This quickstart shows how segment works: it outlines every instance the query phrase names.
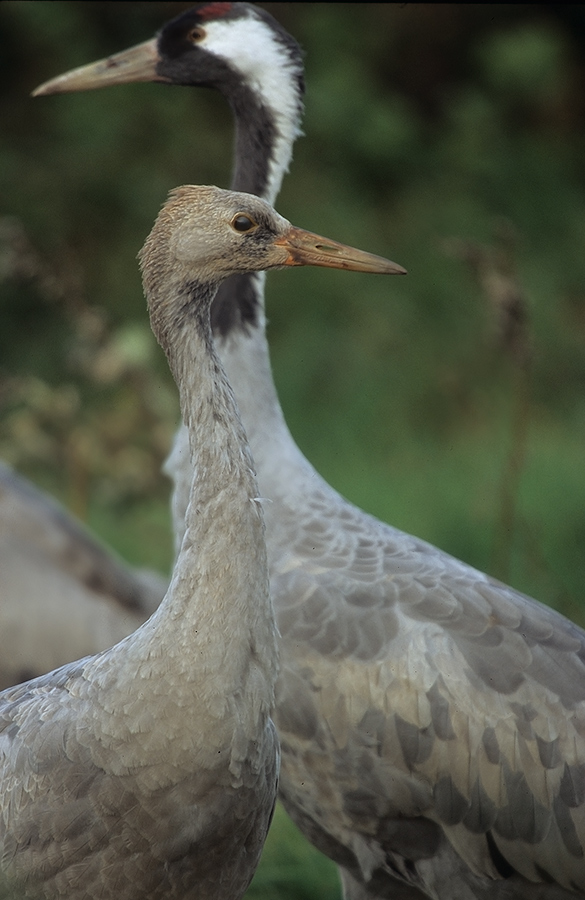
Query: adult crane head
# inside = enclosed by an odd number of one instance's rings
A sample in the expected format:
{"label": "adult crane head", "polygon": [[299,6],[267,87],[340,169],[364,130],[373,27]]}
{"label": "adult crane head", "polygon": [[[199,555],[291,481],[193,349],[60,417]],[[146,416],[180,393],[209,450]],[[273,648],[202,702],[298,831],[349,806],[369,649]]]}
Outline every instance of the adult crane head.
{"label": "adult crane head", "polygon": [[[99,61],[74,70],[47,81],[34,91],[34,96],[80,91],[136,82],[157,82],[161,84],[213,88],[223,94],[233,111],[235,122],[234,168],[231,189],[259,195],[273,204],[291,160],[293,143],[300,132],[304,86],[302,52],[294,38],[267,12],[247,3],[200,3],[165,24],[153,39]],[[235,275],[221,286],[212,311],[213,332],[226,336],[233,328],[255,326],[261,319],[262,293],[257,275]]]}
{"label": "adult crane head", "polygon": [[[261,107],[267,107],[283,119],[299,120],[301,111],[301,99],[304,89],[302,53],[295,39],[266,11],[247,3],[212,2],[198,4],[165,24],[153,39],[88,65],[83,66],[45,82],[33,92],[33,96],[95,89],[111,85],[147,82],[213,87],[223,91],[233,106],[246,105],[248,114],[255,105],[258,119],[267,119]],[[267,67],[274,75],[270,85],[257,76],[260,67]],[[290,109],[282,109],[283,99],[297,107],[293,116]],[[295,82],[296,91],[290,95],[287,82],[292,78]],[[270,129],[271,123],[265,120],[264,124]]]}

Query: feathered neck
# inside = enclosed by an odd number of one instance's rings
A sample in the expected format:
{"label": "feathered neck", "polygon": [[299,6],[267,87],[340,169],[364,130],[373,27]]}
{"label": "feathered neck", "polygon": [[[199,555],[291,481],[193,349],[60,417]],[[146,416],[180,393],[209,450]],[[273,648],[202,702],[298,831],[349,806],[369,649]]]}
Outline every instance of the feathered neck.
{"label": "feathered neck", "polygon": [[266,710],[271,701],[273,681],[278,667],[273,613],[269,595],[263,516],[251,454],[232,391],[216,351],[210,328],[209,308],[218,285],[212,280],[195,280],[182,269],[169,251],[169,233],[176,214],[172,206],[163,210],[140,255],[145,290],[153,331],[165,352],[179,390],[182,415],[188,430],[192,477],[185,523],[185,533],[167,594],[156,613],[143,628],[143,639],[133,655],[148,658],[155,665],[161,623],[173,634],[174,656],[180,660],[188,680],[194,653],[200,669],[222,667],[221,690],[236,690],[246,682],[250,649],[253,645],[265,680]]}
{"label": "feathered neck", "polygon": [[[239,21],[238,42],[245,52],[228,43],[229,26],[226,22],[224,55],[229,62],[230,74],[219,87],[231,106],[235,121],[234,168],[231,189],[255,194],[273,204],[291,161],[294,141],[300,133],[300,122],[303,110],[304,79],[301,50],[295,40],[269,16],[257,8],[248,7],[248,17]],[[215,336],[224,337],[236,330],[245,331],[251,327],[262,327],[264,306],[263,279],[256,275],[238,275],[229,279],[221,285],[212,308],[212,325]]]}

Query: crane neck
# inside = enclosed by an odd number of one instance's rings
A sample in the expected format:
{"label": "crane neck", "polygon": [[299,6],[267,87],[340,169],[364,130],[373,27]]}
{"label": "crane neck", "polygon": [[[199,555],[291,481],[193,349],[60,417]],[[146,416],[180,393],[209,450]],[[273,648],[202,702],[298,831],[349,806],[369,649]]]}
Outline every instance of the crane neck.
{"label": "crane neck", "polygon": [[[251,454],[229,382],[215,348],[209,323],[209,305],[217,287],[192,281],[171,289],[163,278],[147,291],[153,330],[165,352],[179,389],[182,417],[188,430],[192,477],[183,538],[167,594],[158,610],[142,628],[142,637],[132,657],[147,658],[151,667],[160,656],[159,646],[161,630],[172,645],[172,655],[185,681],[209,672],[209,686],[196,689],[209,693],[234,691],[244,696],[250,676],[250,652],[259,672],[265,711],[271,706],[277,669],[276,633],[268,586],[264,520]],[[160,660],[165,672],[169,667],[168,658]]]}
{"label": "crane neck", "polygon": [[[233,190],[255,194],[273,204],[290,165],[294,141],[300,133],[300,123],[303,110],[304,83],[301,51],[292,37],[283,29],[278,32],[264,25],[262,53],[256,61],[246,58],[234,63],[229,75],[219,87],[231,106],[235,121],[234,166],[231,186]],[[221,285],[212,308],[212,325],[215,336],[224,337],[235,331],[263,325],[263,280],[256,275],[244,274],[231,277]]]}
{"label": "crane neck", "polygon": [[[271,501],[264,509],[268,519],[273,509],[273,502],[295,490],[300,482],[306,488],[321,480],[312,466],[300,451],[289,430],[279,401],[272,374],[263,307],[257,325],[216,340],[218,352],[233,387],[238,408],[246,431],[258,474],[261,495]],[[265,273],[258,273],[253,282],[254,289],[263,300]]]}
{"label": "crane neck", "polygon": [[[151,314],[151,319],[179,390],[181,413],[188,430],[191,461],[195,474],[191,487],[187,527],[192,531],[191,543],[196,544],[210,531],[217,532],[221,543],[221,527],[216,514],[210,507],[218,497],[230,497],[234,508],[229,510],[229,519],[241,518],[243,534],[249,526],[257,543],[263,542],[263,517],[261,511],[249,500],[258,497],[254,466],[245,431],[238,412],[234,395],[216,350],[209,323],[209,306],[217,290],[217,286],[188,281],[177,292],[176,312],[162,304],[165,321],[158,320]],[[219,518],[227,518],[227,509]]]}
{"label": "crane neck", "polygon": [[[285,422],[273,381],[266,332],[264,288],[266,272],[232,276],[222,284],[212,305],[212,323],[219,353],[235,391],[238,406],[244,422],[258,471],[262,473],[262,496],[272,497],[280,481],[277,472],[272,472],[275,460],[306,479],[314,479],[316,474],[296,445]],[[232,189],[254,193],[273,204],[291,161],[294,142],[301,132],[300,125],[303,109],[304,80],[301,52],[295,41],[283,30],[281,35],[271,30],[269,39],[262,42],[267,49],[254,80],[242,64],[238,78],[220,88],[230,103],[235,118],[235,147]],[[180,531],[180,515],[175,517],[176,531]],[[173,461],[169,468],[175,472]]]}
{"label": "crane neck", "polygon": [[235,120],[234,166],[231,186],[233,190],[255,194],[273,204],[280,189],[284,175],[290,166],[294,141],[300,133],[300,120],[302,113],[302,82],[297,74],[289,71],[289,66],[277,72],[279,84],[278,91],[264,90],[261,85],[254,90],[244,81],[229,98]]}
{"label": "crane neck", "polygon": [[[229,383],[214,347],[209,322],[209,306],[215,287],[189,282],[173,292],[164,276],[148,291],[146,271],[143,267],[153,329],[166,354],[180,393],[182,414],[188,429],[191,463],[189,501],[185,517],[185,530],[167,593],[157,610],[138,630],[111,649],[88,660],[82,672],[89,691],[101,690],[116,696],[118,705],[107,711],[107,730],[102,730],[102,718],[94,718],[92,737],[95,746],[105,747],[111,764],[123,771],[152,762],[172,784],[178,773],[194,765],[211,771],[219,765],[229,767],[230,777],[240,780],[246,756],[268,724],[279,666],[275,622],[269,591],[263,515],[248,445]],[[152,728],[142,699],[154,690],[159,700],[158,714],[167,727]],[[110,751],[111,735],[142,737],[138,741],[125,738],[124,753]]]}

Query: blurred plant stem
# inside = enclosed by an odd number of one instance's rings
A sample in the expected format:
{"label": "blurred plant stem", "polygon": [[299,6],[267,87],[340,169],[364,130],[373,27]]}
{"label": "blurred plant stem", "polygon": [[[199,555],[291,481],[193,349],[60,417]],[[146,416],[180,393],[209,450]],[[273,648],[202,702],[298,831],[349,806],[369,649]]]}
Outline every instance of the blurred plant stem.
{"label": "blurred plant stem", "polygon": [[499,222],[496,229],[497,245],[488,246],[460,239],[452,239],[444,243],[445,252],[467,264],[482,294],[489,314],[491,338],[489,342],[495,363],[504,365],[508,373],[510,403],[508,449],[501,468],[491,565],[490,571],[503,582],[510,582],[512,553],[520,504],[520,488],[523,471],[526,465],[531,408],[531,385],[533,354],[533,340],[527,296],[518,274],[515,259],[518,235],[509,222]]}

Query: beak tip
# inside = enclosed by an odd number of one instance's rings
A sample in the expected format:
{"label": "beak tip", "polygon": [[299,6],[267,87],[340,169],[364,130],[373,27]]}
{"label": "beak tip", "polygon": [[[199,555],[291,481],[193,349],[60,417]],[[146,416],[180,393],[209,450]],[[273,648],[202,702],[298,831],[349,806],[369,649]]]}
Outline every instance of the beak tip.
{"label": "beak tip", "polygon": [[35,97],[51,95],[60,92],[60,84],[61,78],[59,77],[44,82],[33,90],[30,96]]}

